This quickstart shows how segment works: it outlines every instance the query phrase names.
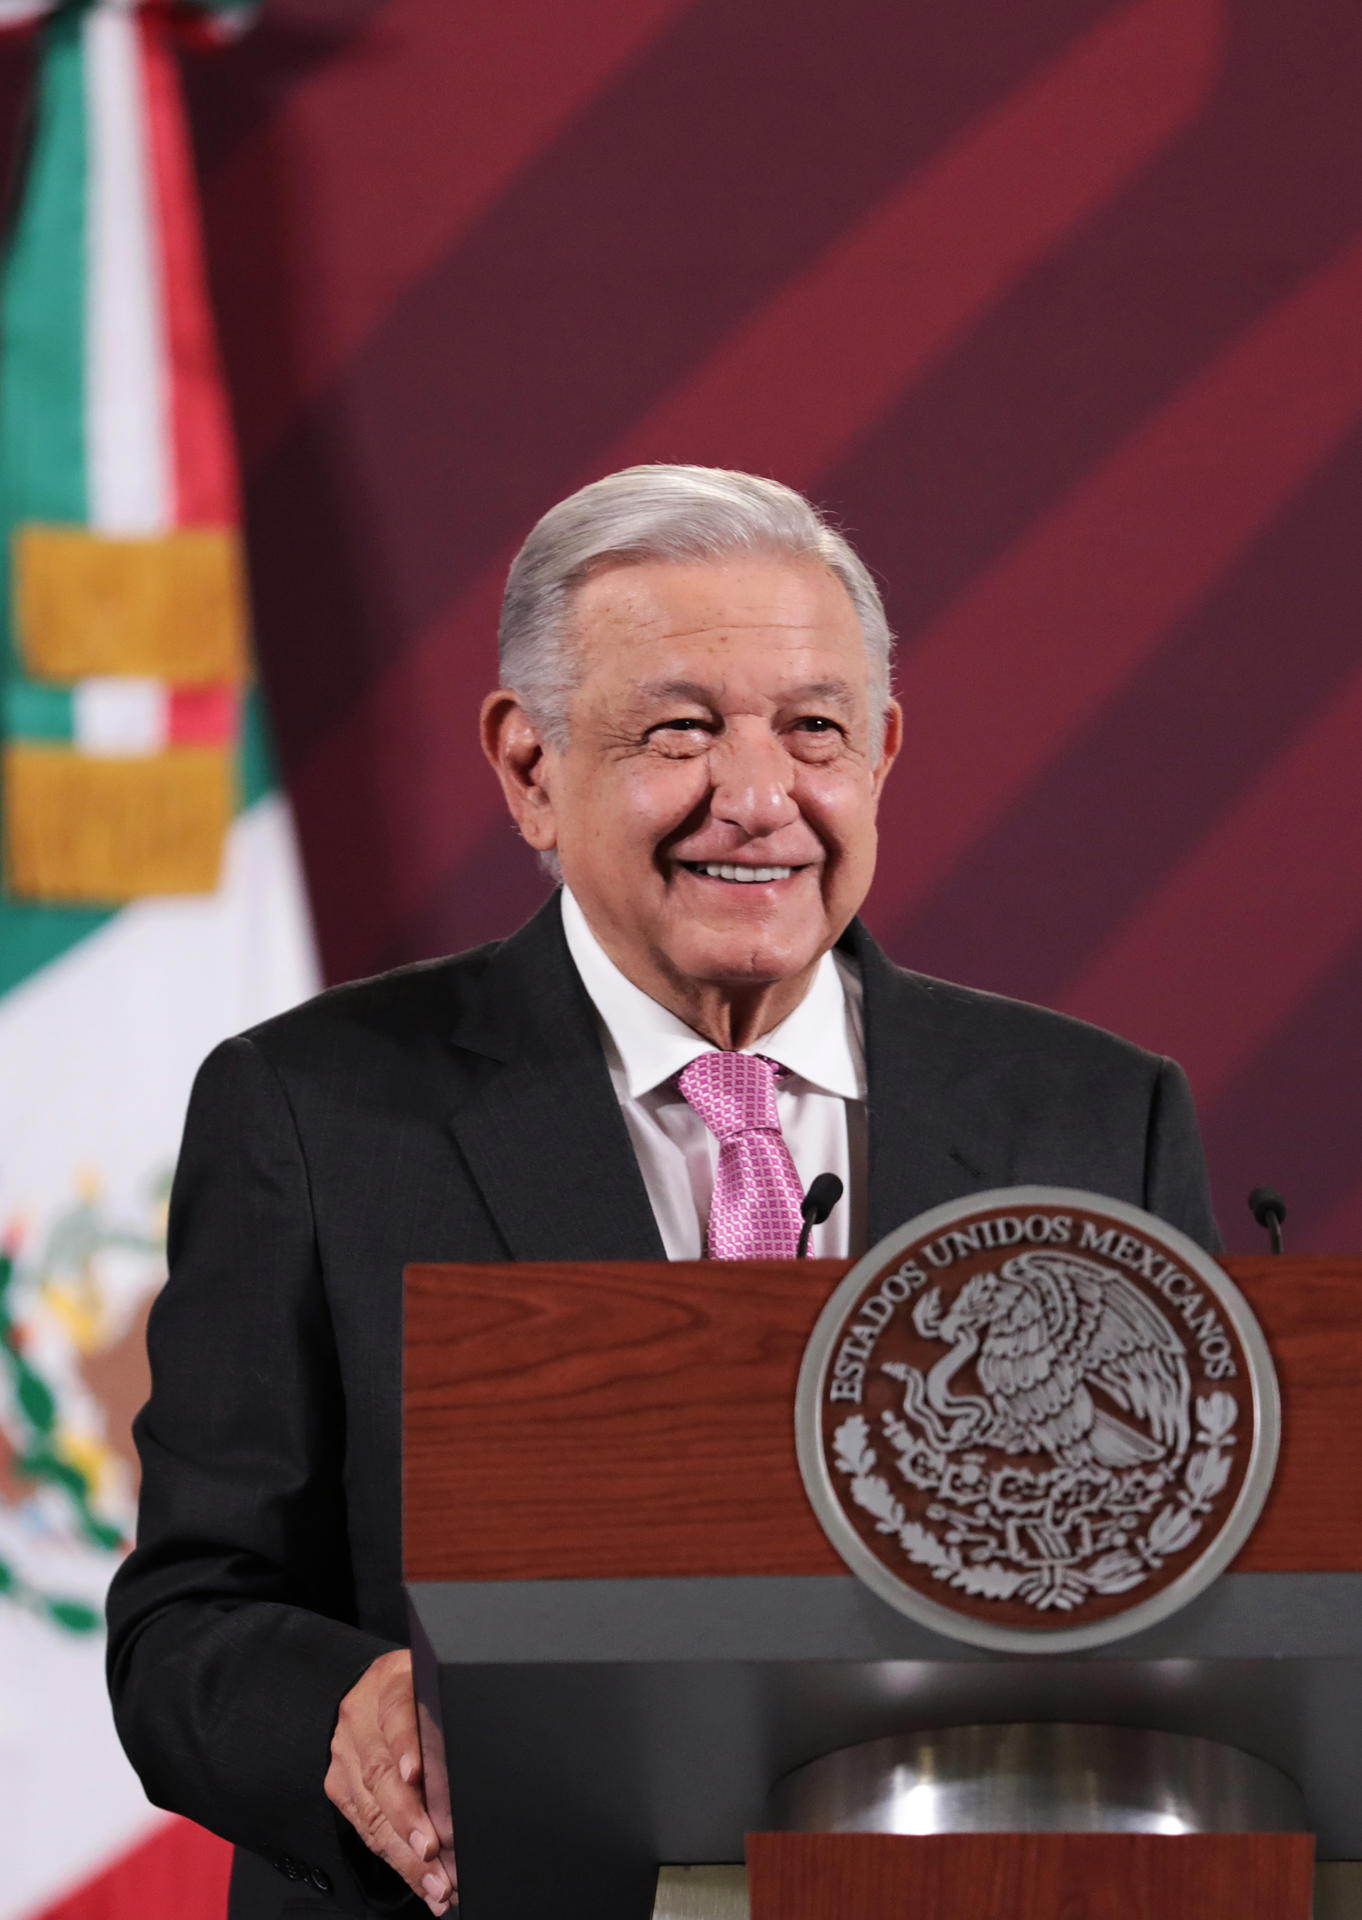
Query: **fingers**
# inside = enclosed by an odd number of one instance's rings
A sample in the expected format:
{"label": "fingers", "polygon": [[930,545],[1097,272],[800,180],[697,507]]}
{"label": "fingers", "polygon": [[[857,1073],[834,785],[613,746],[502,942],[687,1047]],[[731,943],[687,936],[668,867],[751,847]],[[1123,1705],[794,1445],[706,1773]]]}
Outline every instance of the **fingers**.
{"label": "fingers", "polygon": [[430,1852],[428,1840],[416,1828],[405,1841],[384,1816],[371,1813],[365,1819],[357,1805],[352,1821],[368,1848],[397,1872],[413,1892],[423,1899],[433,1914],[443,1915],[449,1912],[454,1893],[453,1884],[439,1860]]}
{"label": "fingers", "polygon": [[451,1865],[440,1859],[439,1839],[424,1800],[410,1654],[402,1650],[378,1658],[341,1702],[324,1790],[370,1849],[395,1869],[435,1915],[447,1914],[455,1894]]}

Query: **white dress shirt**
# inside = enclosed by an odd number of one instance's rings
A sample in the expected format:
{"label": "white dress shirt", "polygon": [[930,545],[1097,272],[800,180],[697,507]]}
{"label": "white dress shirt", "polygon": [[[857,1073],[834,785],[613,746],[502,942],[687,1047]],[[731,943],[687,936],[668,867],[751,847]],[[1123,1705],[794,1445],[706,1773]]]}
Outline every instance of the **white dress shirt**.
{"label": "white dress shirt", "polygon": [[[597,1014],[607,1063],[668,1259],[702,1259],[719,1143],[675,1086],[675,1077],[694,1057],[719,1049],[627,979],[601,948],[572,894],[564,888],[561,912],[569,951]],[[866,1232],[866,1095],[861,984],[856,966],[842,955],[829,953],[821,960],[803,1000],[786,1019],[743,1051],[766,1055],[789,1070],[776,1087],[781,1130],[804,1188],[825,1170],[840,1176],[845,1192],[827,1222],[813,1230],[809,1252],[816,1257],[847,1257],[864,1251]]]}

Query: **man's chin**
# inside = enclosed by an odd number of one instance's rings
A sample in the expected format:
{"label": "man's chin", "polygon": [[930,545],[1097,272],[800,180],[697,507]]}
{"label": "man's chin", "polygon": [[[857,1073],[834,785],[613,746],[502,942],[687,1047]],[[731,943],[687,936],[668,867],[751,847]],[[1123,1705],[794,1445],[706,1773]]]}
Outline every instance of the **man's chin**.
{"label": "man's chin", "polygon": [[806,928],[798,938],[783,940],[751,930],[732,929],[721,932],[695,927],[687,930],[687,937],[676,942],[666,957],[677,979],[721,991],[774,987],[796,979],[811,970],[821,955],[821,948],[810,943]]}

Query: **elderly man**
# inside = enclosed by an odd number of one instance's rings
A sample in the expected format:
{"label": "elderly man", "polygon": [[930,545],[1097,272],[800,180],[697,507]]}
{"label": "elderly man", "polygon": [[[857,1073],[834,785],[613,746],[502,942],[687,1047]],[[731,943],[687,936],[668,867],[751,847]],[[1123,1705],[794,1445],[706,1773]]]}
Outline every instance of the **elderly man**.
{"label": "elderly man", "polygon": [[1078,1185],[1148,1207],[1209,1246],[1216,1239],[1190,1097],[1178,1068],[1094,1029],[1040,1010],[899,971],[854,919],[875,868],[877,801],[904,734],[888,680],[889,633],[874,582],[850,548],[798,494],[767,480],[707,469],[650,466],[607,477],[550,511],[511,568],[502,626],[503,687],[484,703],[483,742],[522,836],[561,872],[564,889],[509,941],[337,990],[216,1050],[194,1091],[172,1205],[169,1280],[151,1322],[154,1393],[137,1426],[145,1476],[139,1543],[111,1596],[110,1676],[121,1734],[151,1794],[237,1842],[232,1916],[394,1910],[408,1888],[438,1914],[452,1899],[422,1792],[400,1578],[399,1458],[401,1273],[407,1261],[790,1255],[804,1186],[820,1171],[839,1173],[847,1196],[815,1238],[815,1253],[853,1255],[920,1210],[970,1192],[1024,1180]]}

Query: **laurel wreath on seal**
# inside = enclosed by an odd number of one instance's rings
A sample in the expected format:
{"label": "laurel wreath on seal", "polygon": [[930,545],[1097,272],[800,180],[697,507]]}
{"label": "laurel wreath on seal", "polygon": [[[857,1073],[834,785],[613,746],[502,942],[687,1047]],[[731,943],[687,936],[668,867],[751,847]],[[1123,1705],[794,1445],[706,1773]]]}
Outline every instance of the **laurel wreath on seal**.
{"label": "laurel wreath on seal", "polygon": [[[895,1538],[907,1558],[954,1591],[988,1600],[1017,1600],[1041,1610],[1071,1611],[1096,1594],[1113,1595],[1136,1588],[1198,1536],[1231,1471],[1238,1407],[1231,1394],[1218,1391],[1196,1399],[1196,1446],[1189,1452],[1175,1496],[1163,1502],[1144,1531],[1132,1534],[1118,1520],[1098,1529],[1097,1544],[1104,1548],[1085,1565],[1064,1554],[1012,1565],[984,1530],[971,1536],[956,1523],[938,1532],[910,1516],[883,1474],[874,1471],[879,1461],[866,1417],[859,1413],[848,1416],[833,1432],[833,1458],[838,1471],[848,1479],[851,1500],[871,1518],[877,1533]],[[914,1485],[931,1492],[933,1483],[906,1460],[902,1424],[888,1411],[881,1416],[885,1439],[897,1454],[900,1473]],[[928,1507],[928,1518],[941,1516],[943,1508]]]}

